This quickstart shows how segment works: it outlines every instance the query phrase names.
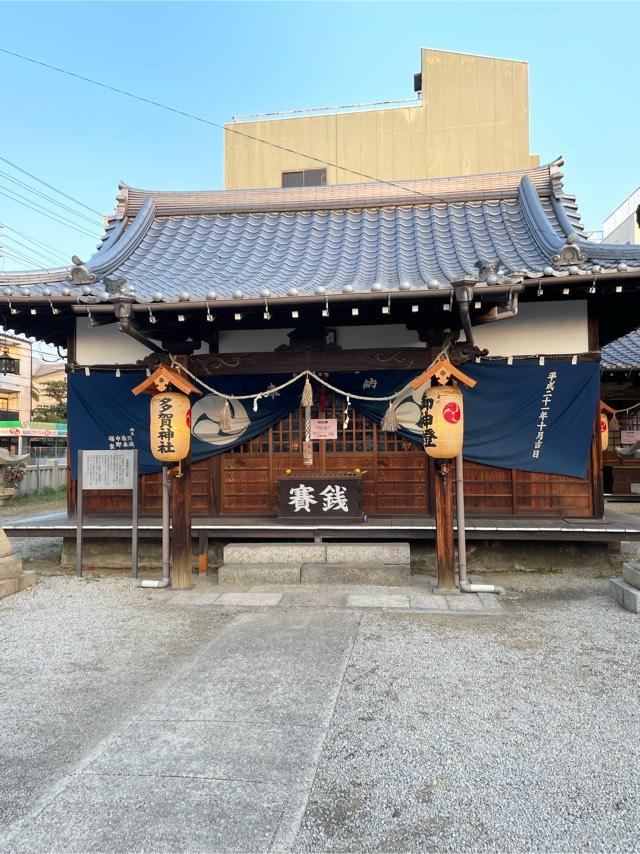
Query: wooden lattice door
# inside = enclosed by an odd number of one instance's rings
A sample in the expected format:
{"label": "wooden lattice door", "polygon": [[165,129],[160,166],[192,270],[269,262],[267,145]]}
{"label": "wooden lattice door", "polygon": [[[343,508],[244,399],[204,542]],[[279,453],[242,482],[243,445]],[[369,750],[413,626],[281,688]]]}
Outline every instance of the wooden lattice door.
{"label": "wooden lattice door", "polygon": [[344,426],[344,399],[327,392],[312,408],[312,418],[337,418],[338,439],[313,441],[313,466],[303,466],[304,415],[300,409],[295,410],[260,436],[221,455],[221,512],[227,514],[274,515],[277,511],[277,479],[289,467],[293,472],[344,473],[358,467],[364,472],[363,491],[364,512],[368,514],[397,515],[423,514],[429,512],[428,460],[420,446],[402,438],[398,434],[383,432],[376,424],[350,409],[348,426]]}

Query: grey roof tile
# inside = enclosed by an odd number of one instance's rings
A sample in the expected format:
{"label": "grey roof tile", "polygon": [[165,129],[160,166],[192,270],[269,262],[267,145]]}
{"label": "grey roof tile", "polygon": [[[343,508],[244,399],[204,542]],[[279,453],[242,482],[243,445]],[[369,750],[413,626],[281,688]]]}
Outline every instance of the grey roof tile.
{"label": "grey roof tile", "polygon": [[[451,282],[466,275],[478,276],[479,265],[499,261],[499,282],[514,277],[565,276],[570,269],[591,277],[600,269],[616,269],[621,262],[640,273],[640,247],[587,243],[574,200],[563,193],[559,161],[548,166],[519,172],[436,180],[346,185],[288,190],[223,191],[196,193],[149,192],[123,187],[100,249],[85,265],[96,278],[95,292],[100,293],[102,277],[125,277],[141,302],[178,300],[184,291],[195,301],[215,292],[219,298],[260,297],[267,289],[272,296],[285,295],[293,289],[306,296],[323,289],[329,294],[351,288],[355,291],[449,288]],[[0,287],[17,290],[29,286],[33,295],[47,289],[56,294],[69,287],[70,267],[52,271],[0,275]],[[578,258],[575,269],[567,259],[573,252]]]}
{"label": "grey roof tile", "polygon": [[603,370],[640,369],[640,328],[606,345],[602,349],[601,365]]}

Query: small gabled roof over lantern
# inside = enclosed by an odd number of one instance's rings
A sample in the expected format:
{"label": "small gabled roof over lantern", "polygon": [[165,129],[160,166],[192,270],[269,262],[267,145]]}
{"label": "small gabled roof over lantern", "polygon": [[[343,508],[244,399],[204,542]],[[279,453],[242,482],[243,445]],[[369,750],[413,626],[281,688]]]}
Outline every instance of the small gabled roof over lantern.
{"label": "small gabled roof over lantern", "polygon": [[200,390],[179,373],[180,372],[172,368],[162,365],[131,390],[134,395],[138,395],[142,393],[153,394],[165,392],[170,385],[185,394],[201,394]]}

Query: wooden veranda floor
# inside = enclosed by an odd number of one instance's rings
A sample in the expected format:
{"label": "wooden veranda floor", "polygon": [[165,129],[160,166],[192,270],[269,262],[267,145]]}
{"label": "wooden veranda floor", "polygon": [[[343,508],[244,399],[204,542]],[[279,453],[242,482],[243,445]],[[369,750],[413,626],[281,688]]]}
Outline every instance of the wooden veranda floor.
{"label": "wooden veranda floor", "polygon": [[[411,517],[370,517],[366,523],[323,524],[282,522],[272,517],[237,517],[195,517],[192,524],[193,538],[205,535],[210,539],[235,540],[292,539],[362,540],[375,539],[430,540],[435,539],[435,522],[433,516]],[[512,517],[471,517],[467,519],[466,532],[469,539],[504,540],[523,540],[608,541],[640,540],[640,516],[607,508],[603,519],[574,519],[570,517],[540,518]],[[63,512],[34,517],[6,520],[4,530],[9,537],[71,537],[76,535],[75,519]],[[131,533],[131,518],[126,516],[104,516],[85,518],[85,538],[129,537]],[[157,517],[141,517],[139,521],[139,536],[146,538],[160,538],[162,521]]]}

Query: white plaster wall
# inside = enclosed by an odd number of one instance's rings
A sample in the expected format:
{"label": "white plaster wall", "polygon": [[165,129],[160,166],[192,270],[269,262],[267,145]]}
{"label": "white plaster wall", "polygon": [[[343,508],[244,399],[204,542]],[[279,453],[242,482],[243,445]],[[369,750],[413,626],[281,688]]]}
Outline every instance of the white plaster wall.
{"label": "white plaster wall", "polygon": [[220,353],[273,352],[278,346],[288,344],[287,334],[292,329],[269,329],[267,330],[223,330],[219,331],[218,349]]}
{"label": "white plaster wall", "polygon": [[524,303],[520,305],[518,315],[514,318],[478,326],[473,329],[475,341],[478,346],[489,350],[490,355],[501,356],[510,356],[556,354],[574,354],[588,351],[587,300],[567,301],[566,302]]}
{"label": "white plaster wall", "polygon": [[[76,360],[79,365],[87,365],[97,364],[106,365],[122,365],[133,364],[149,355],[151,351],[128,335],[119,331],[116,323],[100,326],[90,327],[87,318],[76,318]],[[196,354],[209,354],[209,344],[203,344]]]}
{"label": "white plaster wall", "polygon": [[[336,327],[336,339],[338,346],[344,349],[368,349],[382,347],[424,347],[415,331],[407,330],[403,324],[390,324],[386,326],[368,326]],[[219,337],[219,353],[272,352],[279,346],[288,344],[289,340],[287,336],[291,329],[271,329],[267,330],[233,330],[221,331]]]}
{"label": "white plaster wall", "polygon": [[[575,353],[586,352],[588,348],[587,301],[570,301],[565,302],[521,304],[517,317],[473,328],[477,346],[489,348],[490,354],[499,356]],[[119,332],[116,325],[90,327],[86,318],[77,318],[76,323],[76,360],[80,365],[103,364],[131,364],[147,356],[150,351],[126,334]],[[415,331],[408,330],[401,324],[336,327],[337,344],[344,349],[367,349],[387,347],[424,347]],[[279,345],[288,343],[287,334],[291,329],[270,329],[266,330],[224,330],[219,333],[219,353],[246,352],[273,352]],[[208,345],[203,345],[198,353],[209,353]]]}
{"label": "white plaster wall", "polygon": [[76,318],[76,362],[81,365],[103,364],[108,365],[131,364],[148,356],[151,351],[124,333],[119,332],[116,324],[91,327],[87,318]]}

